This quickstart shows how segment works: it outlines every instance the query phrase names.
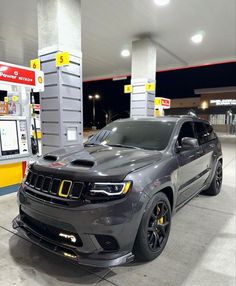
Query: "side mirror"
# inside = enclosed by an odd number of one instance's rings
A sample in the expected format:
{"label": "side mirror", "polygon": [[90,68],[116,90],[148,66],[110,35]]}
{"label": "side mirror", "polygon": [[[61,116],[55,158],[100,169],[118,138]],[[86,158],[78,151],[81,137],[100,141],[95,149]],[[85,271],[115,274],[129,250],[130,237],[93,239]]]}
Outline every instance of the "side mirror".
{"label": "side mirror", "polygon": [[195,138],[189,137],[186,137],[182,138],[181,142],[181,146],[177,148],[178,151],[182,151],[189,150],[199,147],[198,140]]}

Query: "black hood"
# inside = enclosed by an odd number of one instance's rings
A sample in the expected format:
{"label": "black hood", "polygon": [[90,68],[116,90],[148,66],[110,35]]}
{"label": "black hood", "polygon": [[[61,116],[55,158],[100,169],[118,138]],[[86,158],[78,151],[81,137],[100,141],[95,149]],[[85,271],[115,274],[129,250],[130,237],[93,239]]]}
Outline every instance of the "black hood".
{"label": "black hood", "polygon": [[137,149],[118,147],[101,146],[95,145],[96,146],[84,147],[72,147],[64,148],[52,153],[46,155],[40,159],[32,166],[33,170],[50,174],[64,175],[77,178],[82,181],[122,181],[129,173],[153,163],[161,159],[162,153],[157,151]]}

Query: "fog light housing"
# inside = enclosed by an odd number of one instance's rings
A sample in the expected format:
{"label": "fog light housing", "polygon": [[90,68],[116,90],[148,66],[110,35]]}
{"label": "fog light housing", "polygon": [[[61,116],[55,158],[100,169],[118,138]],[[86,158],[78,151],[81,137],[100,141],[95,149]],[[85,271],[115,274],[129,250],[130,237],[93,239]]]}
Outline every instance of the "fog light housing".
{"label": "fog light housing", "polygon": [[119,250],[119,246],[118,243],[114,237],[107,235],[95,235],[96,238],[98,242],[105,252],[110,252],[117,251]]}

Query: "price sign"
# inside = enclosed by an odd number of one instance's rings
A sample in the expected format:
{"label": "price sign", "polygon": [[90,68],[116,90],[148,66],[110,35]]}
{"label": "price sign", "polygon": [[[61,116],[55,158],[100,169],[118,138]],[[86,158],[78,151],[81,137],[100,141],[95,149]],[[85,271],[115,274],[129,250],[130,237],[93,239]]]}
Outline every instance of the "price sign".
{"label": "price sign", "polygon": [[132,93],[133,90],[132,85],[125,85],[124,88],[124,93]]}
{"label": "price sign", "polygon": [[146,85],[145,83],[145,88],[147,92],[151,91],[155,91],[155,83],[147,83]]}
{"label": "price sign", "polygon": [[33,69],[40,70],[40,60],[38,59],[34,59],[30,61],[30,67]]}
{"label": "price sign", "polygon": [[70,57],[69,52],[60,52],[56,54],[56,67],[65,66],[65,65],[69,65],[70,61]]}

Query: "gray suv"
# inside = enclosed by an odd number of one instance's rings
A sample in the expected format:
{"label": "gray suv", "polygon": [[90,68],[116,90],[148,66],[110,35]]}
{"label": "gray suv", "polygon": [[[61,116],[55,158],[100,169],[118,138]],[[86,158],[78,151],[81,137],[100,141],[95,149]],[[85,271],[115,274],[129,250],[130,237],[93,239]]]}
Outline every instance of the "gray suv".
{"label": "gray suv", "polygon": [[93,136],[81,147],[68,147],[46,155],[29,166],[27,174],[18,192],[19,214],[13,221],[13,227],[24,233],[32,242],[52,252],[85,265],[100,267],[109,267],[132,261],[134,257],[143,261],[149,261],[160,255],[167,242],[171,226],[171,217],[177,210],[192,198],[201,192],[211,195],[216,195],[220,192],[222,181],[222,155],[220,143],[210,124],[195,117],[185,116],[167,117],[118,120],[108,125]]}

